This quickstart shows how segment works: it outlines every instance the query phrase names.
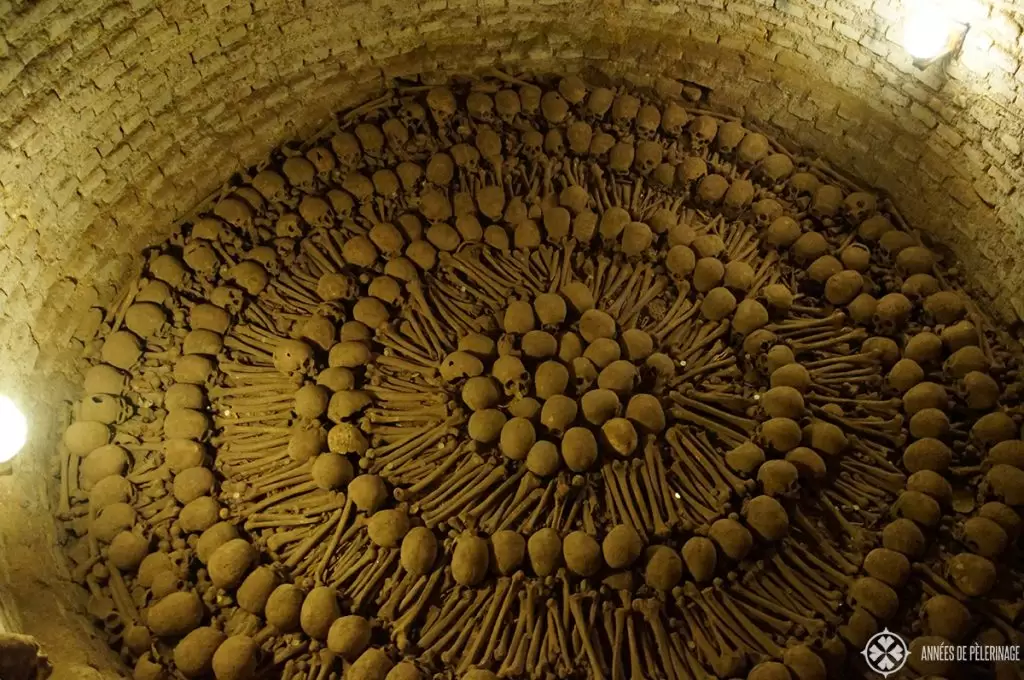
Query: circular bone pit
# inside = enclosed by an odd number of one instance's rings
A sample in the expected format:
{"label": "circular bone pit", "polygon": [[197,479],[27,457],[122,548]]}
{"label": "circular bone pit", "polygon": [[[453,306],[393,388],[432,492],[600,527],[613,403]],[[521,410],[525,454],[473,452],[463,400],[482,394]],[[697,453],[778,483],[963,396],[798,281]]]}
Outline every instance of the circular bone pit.
{"label": "circular bone pit", "polygon": [[[395,680],[399,678],[702,677],[809,680],[866,671],[859,651],[885,626],[920,645],[946,643],[1015,644],[1022,597],[1017,547],[1024,501],[1024,442],[1019,438],[1019,361],[1001,332],[963,290],[960,271],[908,229],[888,201],[740,123],[638,89],[598,87],[574,77],[527,80],[495,76],[441,87],[407,87],[337,117],[336,125],[300,145],[286,145],[197,210],[164,245],[148,253],[145,270],[107,314],[63,448],[67,470],[61,502],[71,572],[88,593],[88,611],[140,680],[177,677]],[[910,660],[918,675],[949,673],[949,664]]]}

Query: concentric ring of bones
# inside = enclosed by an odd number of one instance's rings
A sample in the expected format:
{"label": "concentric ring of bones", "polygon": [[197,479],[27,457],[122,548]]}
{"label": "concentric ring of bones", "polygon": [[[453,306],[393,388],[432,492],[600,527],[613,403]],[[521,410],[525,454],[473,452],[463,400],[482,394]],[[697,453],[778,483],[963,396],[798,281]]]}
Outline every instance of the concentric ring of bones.
{"label": "concentric ring of bones", "polygon": [[[148,253],[144,273],[107,312],[62,449],[62,507],[70,566],[90,613],[139,679],[268,677],[305,680],[730,678],[811,680],[866,673],[859,650],[885,627],[907,636],[913,650],[940,643],[1020,644],[1021,584],[1019,541],[1024,480],[1018,360],[1002,334],[961,287],[961,274],[906,226],[889,202],[738,122],[639,90],[591,85],[574,76],[527,80],[492,73],[482,79],[400,89],[347,113],[315,140],[284,147],[197,209],[166,244]],[[918,675],[942,675],[951,669],[916,657],[909,664]]]}

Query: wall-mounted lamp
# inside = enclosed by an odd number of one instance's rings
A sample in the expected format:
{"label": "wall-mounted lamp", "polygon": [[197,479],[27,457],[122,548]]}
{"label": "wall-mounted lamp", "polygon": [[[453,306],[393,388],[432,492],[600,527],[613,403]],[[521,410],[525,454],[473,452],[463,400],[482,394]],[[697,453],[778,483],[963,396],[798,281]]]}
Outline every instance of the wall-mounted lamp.
{"label": "wall-mounted lamp", "polygon": [[28,429],[28,424],[24,415],[15,403],[5,395],[0,395],[0,474],[10,473],[11,467],[9,463],[21,450],[27,441]]}
{"label": "wall-mounted lamp", "polygon": [[937,60],[958,50],[963,42],[968,26],[953,19],[938,6],[919,6],[906,16],[904,23],[903,44],[918,68],[926,68]]}

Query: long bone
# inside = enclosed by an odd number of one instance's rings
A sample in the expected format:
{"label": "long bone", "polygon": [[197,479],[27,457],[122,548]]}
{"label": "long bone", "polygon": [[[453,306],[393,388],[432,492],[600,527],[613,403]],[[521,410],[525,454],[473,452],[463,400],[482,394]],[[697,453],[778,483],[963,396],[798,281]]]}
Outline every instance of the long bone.
{"label": "long bone", "polygon": [[859,560],[841,552],[833,545],[833,541],[814,526],[813,521],[799,508],[794,508],[790,517],[793,524],[810,537],[811,544],[815,545],[822,551],[822,555],[841,572],[852,575],[858,572],[859,566]]}
{"label": "long bone", "polygon": [[443,454],[443,463],[434,467],[433,471],[419,479],[413,484],[407,488],[395,488],[394,493],[395,498],[400,502],[412,500],[418,493],[431,486],[436,482],[448,475],[452,468],[456,466],[466,449],[465,445],[456,445],[452,442],[439,449]]}
{"label": "long bone", "polygon": [[737,666],[740,659],[745,658],[745,654],[742,647],[728,645],[718,632],[716,627],[712,626],[710,634],[705,631],[699,621],[704,621],[708,623],[712,620],[702,613],[690,611],[694,608],[700,608],[696,600],[695,589],[686,595],[686,601],[679,603],[684,627],[699,655],[714,671],[717,676],[722,677],[728,676],[733,667]]}
{"label": "long bone", "polygon": [[341,521],[344,510],[337,510],[328,521],[324,523],[313,532],[309,536],[293,553],[285,563],[284,567],[292,571],[300,563],[313,548],[319,544],[328,533],[333,529],[335,525]]}
{"label": "long bone", "polygon": [[[462,627],[458,630],[451,645],[441,653],[440,657],[442,662],[448,666],[454,666],[464,652],[467,645],[474,632],[479,631],[484,617],[487,610],[483,609],[481,601],[481,606],[476,609],[474,614],[471,619],[464,622]],[[494,591],[488,589],[488,597],[494,598]]]}
{"label": "long bone", "polygon": [[641,613],[653,633],[655,645],[662,669],[669,680],[684,680],[687,673],[680,667],[666,628],[662,620],[663,608],[662,603],[655,599],[641,599],[633,601],[633,610]]}
{"label": "long bone", "polygon": [[618,514],[621,520],[631,525],[634,530],[639,534],[642,539],[646,539],[646,530],[644,525],[633,506],[625,500],[629,497],[623,494],[618,484],[618,478],[609,466],[603,466],[601,471],[604,478],[605,487],[610,493],[613,502],[613,506],[617,508]]}
{"label": "long bone", "polygon": [[640,522],[643,529],[641,533],[643,538],[653,528],[653,522],[643,497],[636,484],[635,475],[630,474],[630,465],[623,461],[614,461],[611,466],[617,482],[620,496],[631,516]]}
{"label": "long bone", "polygon": [[466,523],[479,521],[480,517],[500,504],[502,500],[513,487],[520,483],[527,473],[525,467],[521,467],[513,474],[504,480],[499,487],[492,492],[480,503],[464,512],[462,519]]}
{"label": "long bone", "polygon": [[507,514],[503,518],[498,527],[499,530],[509,529],[526,514],[535,503],[539,502],[543,496],[543,492],[539,489],[534,489],[518,504],[513,506]]}
{"label": "long bone", "polygon": [[713,596],[711,587],[699,591],[693,583],[687,583],[684,589],[703,614],[711,634],[715,639],[720,649],[729,649],[743,653],[744,657],[757,652],[753,641],[749,639],[743,630],[722,607],[721,603],[716,600]]}
{"label": "long bone", "polygon": [[469,486],[485,476],[493,470],[495,466],[485,463],[480,457],[475,455],[463,463],[457,470],[431,493],[414,503],[409,509],[414,513],[434,510]]}
{"label": "long bone", "polygon": [[901,492],[905,483],[905,477],[899,472],[885,472],[874,466],[846,457],[840,463],[841,469],[848,471],[851,475],[860,476],[868,479],[879,488],[884,489],[893,494]]}
{"label": "long bone", "polygon": [[580,637],[583,648],[589,662],[591,680],[604,680],[605,676],[602,668],[603,664],[592,642],[590,629],[591,625],[586,619],[582,607],[582,600],[588,596],[581,594],[571,595],[568,602],[574,623]]}
{"label": "long bone", "polygon": [[692,467],[699,466],[711,480],[714,487],[719,490],[719,499],[724,500],[731,491],[741,496],[746,495],[754,486],[751,480],[744,480],[735,475],[715,453],[713,448],[703,435],[695,436],[687,429],[673,427],[668,432],[666,438],[680,461],[693,461]]}
{"label": "long bone", "polygon": [[398,551],[393,550],[385,552],[382,560],[378,552],[378,561],[348,588],[348,593],[352,601],[352,607],[354,611],[362,610],[365,601],[372,596],[373,589],[390,570],[399,557]]}
{"label": "long bone", "polygon": [[450,517],[457,515],[467,506],[473,503],[484,494],[494,485],[502,480],[508,473],[503,466],[498,466],[488,471],[486,475],[434,511],[426,511],[421,513],[422,518],[428,527],[436,526]]}
{"label": "long bone", "polygon": [[754,641],[760,648],[762,652],[773,658],[781,658],[783,650],[748,617],[735,602],[726,590],[718,588],[714,591],[726,611],[731,614],[741,627]]}
{"label": "long bone", "polygon": [[454,444],[454,440],[449,439],[454,433],[454,427],[450,426],[451,418],[447,421],[440,421],[417,441],[410,441],[396,448],[384,457],[375,456],[371,458],[372,462],[369,468],[372,473],[391,473],[396,472],[407,464],[416,462],[417,457],[423,456],[431,448],[447,452]]}
{"label": "long bone", "polygon": [[463,655],[457,670],[461,673],[468,669],[472,665],[478,665],[485,668],[489,663],[490,657],[497,642],[497,636],[504,627],[504,620],[507,615],[511,600],[518,591],[518,586],[524,576],[522,572],[518,572],[512,577],[503,577],[498,580],[498,585],[482,624],[477,633],[472,643]]}
{"label": "long bone", "polygon": [[438,655],[446,644],[461,632],[461,627],[455,624],[468,615],[479,616],[481,606],[489,595],[490,587],[474,591],[464,590],[453,604],[449,612],[441,614],[433,625],[423,629],[417,643],[422,652],[422,656],[428,660]]}
{"label": "long bone", "polygon": [[789,604],[767,596],[754,590],[751,585],[758,574],[754,572],[749,572],[739,577],[731,577],[729,587],[736,597],[749,603],[754,609],[764,612],[775,614],[813,634],[825,628],[825,622],[807,615],[803,610],[799,611]]}
{"label": "long bone", "polygon": [[409,639],[409,634],[415,623],[426,609],[438,585],[444,577],[445,571],[437,568],[431,575],[416,598],[407,604],[404,599],[402,606],[406,610],[394,623],[392,630],[392,635],[400,650],[408,650],[411,646]]}
{"label": "long bone", "polygon": [[[786,565],[773,558],[766,567],[764,574],[767,579],[773,577],[777,578],[776,585],[786,588],[791,597],[804,603],[813,611],[832,624],[836,619],[835,612],[832,608],[842,595],[838,593],[826,591],[809,583],[802,583],[796,574]],[[831,607],[830,602],[834,603]]]}
{"label": "long bone", "polygon": [[674,476],[675,486],[669,485],[677,513],[689,515],[682,522],[698,525],[708,522],[719,516],[728,505],[728,501],[723,497],[718,497],[711,500],[707,500],[711,495],[711,488],[706,488],[702,491],[699,487],[693,486],[696,482],[683,463],[676,461],[669,470]]}
{"label": "long bone", "polygon": [[[626,616],[626,636],[628,645],[630,660],[630,674],[629,676],[631,680],[646,680],[647,678],[643,670],[645,666],[649,668],[653,667],[653,664],[646,664],[642,662],[638,642],[639,636],[633,616]],[[624,606],[632,607],[631,601],[627,606],[624,602]]]}
{"label": "long bone", "polygon": [[394,484],[413,484],[418,483],[426,477],[435,473],[441,464],[445,463],[459,448],[451,438],[438,443],[424,454],[409,461],[387,474],[389,481]]}
{"label": "long bone", "polygon": [[553,499],[556,489],[555,484],[547,484],[541,497],[530,516],[521,527],[521,531],[526,534],[531,534],[536,526],[541,517]]}

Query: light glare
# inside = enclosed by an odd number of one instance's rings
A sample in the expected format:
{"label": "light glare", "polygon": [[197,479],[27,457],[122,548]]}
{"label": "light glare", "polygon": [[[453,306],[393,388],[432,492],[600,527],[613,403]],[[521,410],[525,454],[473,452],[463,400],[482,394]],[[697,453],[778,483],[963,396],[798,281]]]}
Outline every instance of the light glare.
{"label": "light glare", "polygon": [[8,462],[23,448],[27,440],[28,429],[27,420],[14,402],[8,397],[0,394],[0,463]]}
{"label": "light glare", "polygon": [[907,17],[904,28],[904,47],[911,56],[917,59],[932,59],[943,53],[948,46],[951,33],[951,22],[939,11],[935,9],[929,12],[922,10],[917,11]]}

